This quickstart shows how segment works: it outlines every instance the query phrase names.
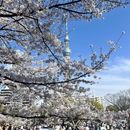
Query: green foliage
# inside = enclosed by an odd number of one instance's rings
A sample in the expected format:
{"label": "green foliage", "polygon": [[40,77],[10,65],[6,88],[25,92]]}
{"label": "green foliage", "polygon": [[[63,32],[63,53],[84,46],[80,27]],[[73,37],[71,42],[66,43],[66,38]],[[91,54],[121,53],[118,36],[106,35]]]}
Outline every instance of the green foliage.
{"label": "green foliage", "polygon": [[1,103],[0,105],[0,112],[2,112],[6,111],[6,109]]}
{"label": "green foliage", "polygon": [[103,105],[100,101],[96,99],[93,99],[90,101],[92,106],[93,106],[100,111],[103,111],[104,110],[104,106]]}
{"label": "green foliage", "polygon": [[118,110],[114,105],[110,105],[106,107],[106,110],[117,112]]}

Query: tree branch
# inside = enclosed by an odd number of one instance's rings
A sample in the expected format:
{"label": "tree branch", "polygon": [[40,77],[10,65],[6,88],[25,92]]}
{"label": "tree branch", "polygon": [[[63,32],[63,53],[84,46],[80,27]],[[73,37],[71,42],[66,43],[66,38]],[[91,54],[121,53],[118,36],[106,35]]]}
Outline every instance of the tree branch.
{"label": "tree branch", "polygon": [[80,0],[75,0],[77,1],[66,2],[68,3],[57,4],[50,6],[49,9],[50,9],[61,6],[69,5],[74,4],[82,1]]}

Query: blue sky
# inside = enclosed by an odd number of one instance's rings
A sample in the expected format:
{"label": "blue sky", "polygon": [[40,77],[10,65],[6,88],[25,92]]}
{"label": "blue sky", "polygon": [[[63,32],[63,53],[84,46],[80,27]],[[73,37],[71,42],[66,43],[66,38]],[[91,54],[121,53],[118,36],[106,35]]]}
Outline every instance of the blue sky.
{"label": "blue sky", "polygon": [[121,90],[130,88],[130,80],[129,82],[130,76],[130,5],[126,7],[128,8],[119,8],[115,9],[112,11],[103,15],[104,19],[95,19],[90,22],[84,21],[71,22],[69,25],[70,33],[70,44],[72,52],[72,58],[76,58],[77,56],[81,55],[85,58],[89,58],[90,50],[89,45],[92,44],[94,45],[96,50],[98,50],[101,46],[105,52],[108,48],[107,41],[112,40],[116,41],[120,35],[122,31],[125,31],[126,33],[122,38],[120,41],[120,44],[122,48],[117,50],[111,57],[107,66],[107,70],[103,71],[97,75],[100,75],[102,79],[98,82],[100,83],[91,87],[95,94],[101,96],[102,96],[108,93],[112,93],[117,92]]}

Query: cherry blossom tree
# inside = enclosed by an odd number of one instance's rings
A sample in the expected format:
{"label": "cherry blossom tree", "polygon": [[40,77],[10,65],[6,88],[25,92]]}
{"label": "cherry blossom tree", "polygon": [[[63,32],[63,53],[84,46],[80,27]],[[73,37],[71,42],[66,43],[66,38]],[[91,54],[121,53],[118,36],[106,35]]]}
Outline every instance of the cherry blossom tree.
{"label": "cherry blossom tree", "polygon": [[[91,56],[91,63],[88,64],[83,60],[76,61],[72,59],[66,60],[63,53],[65,48],[63,38],[65,34],[64,27],[66,16],[70,22],[72,20],[84,19],[88,21],[92,20],[94,18],[99,18],[105,13],[110,11],[115,8],[120,6],[125,7],[130,1],[128,0],[115,0],[111,1],[105,0],[65,0],[67,1],[59,0],[44,0],[46,1],[38,0],[1,0],[0,3],[0,83],[2,89],[8,88],[11,92],[11,94],[5,97],[0,98],[1,105],[0,114],[1,119],[9,123],[13,116],[14,121],[11,122],[15,125],[19,123],[14,123],[19,116],[19,121],[22,125],[23,119],[27,119],[32,123],[36,119],[34,125],[41,122],[45,125],[52,126],[52,124],[63,124],[63,122],[72,127],[76,127],[83,123],[82,120],[92,119],[96,118],[96,110],[93,110],[88,102],[84,103],[85,97],[80,99],[81,96],[86,94],[87,89],[81,86],[81,83],[92,84],[95,82],[88,79],[89,77],[103,68],[105,62],[109,57],[111,53],[115,50],[117,43],[110,41],[110,50],[106,54],[101,52],[98,57],[94,51]],[[77,93],[82,94],[77,97],[76,95]]]}

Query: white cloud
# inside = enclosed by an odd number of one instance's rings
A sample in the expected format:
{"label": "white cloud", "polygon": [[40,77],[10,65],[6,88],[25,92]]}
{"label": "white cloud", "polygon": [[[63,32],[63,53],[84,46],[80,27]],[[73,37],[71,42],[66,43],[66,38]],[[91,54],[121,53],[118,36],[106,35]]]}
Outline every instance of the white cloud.
{"label": "white cloud", "polygon": [[100,83],[94,85],[91,87],[93,92],[97,95],[99,96],[103,96],[109,93],[115,93],[120,91],[121,90],[129,89],[130,87],[130,59],[122,58],[118,58],[117,60],[113,62],[113,65],[110,65],[107,69],[97,75],[102,78],[100,79],[102,80],[97,81]]}
{"label": "white cloud", "polygon": [[107,68],[108,70],[108,72],[114,72],[112,73],[116,72],[114,73],[120,73],[125,72],[130,74],[129,71],[130,73],[130,59],[123,58],[119,58],[115,61],[114,65],[111,66]]}

